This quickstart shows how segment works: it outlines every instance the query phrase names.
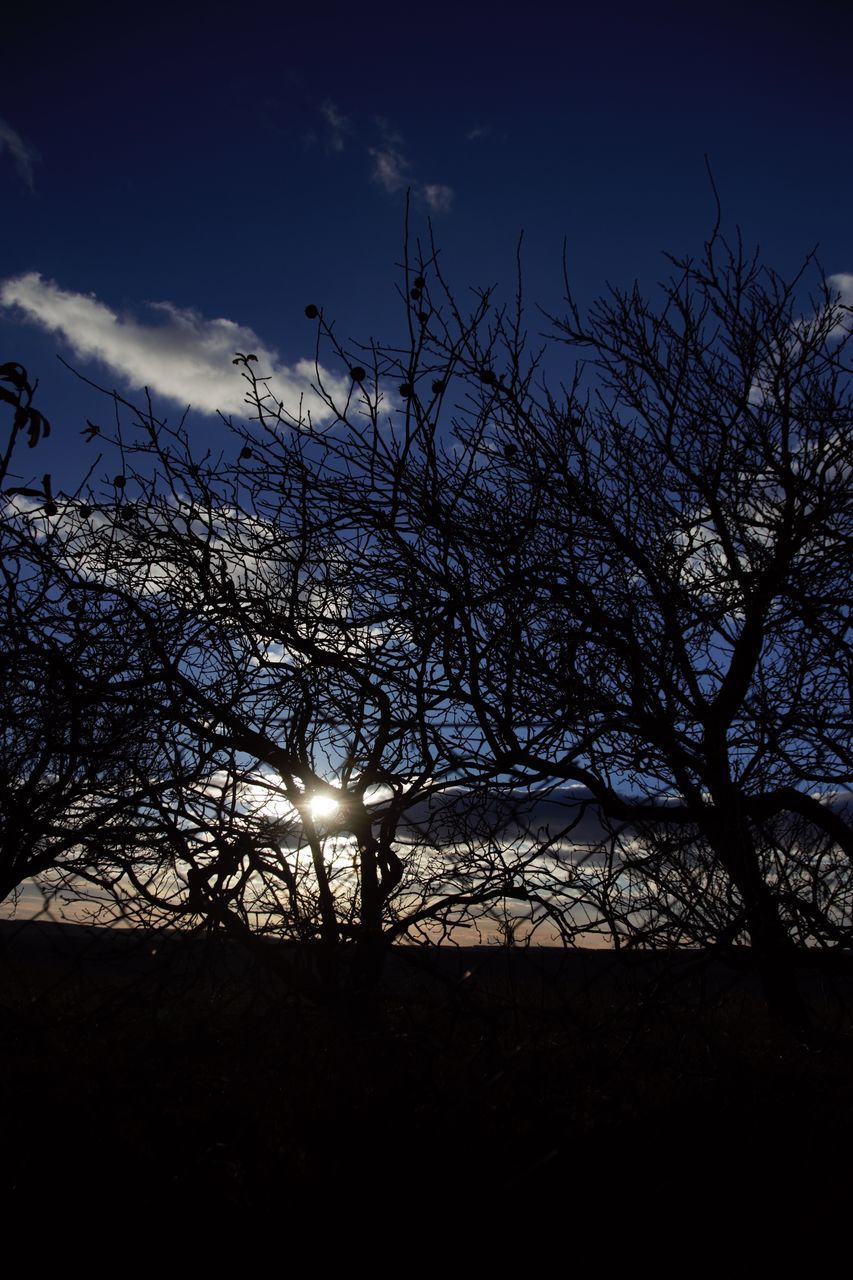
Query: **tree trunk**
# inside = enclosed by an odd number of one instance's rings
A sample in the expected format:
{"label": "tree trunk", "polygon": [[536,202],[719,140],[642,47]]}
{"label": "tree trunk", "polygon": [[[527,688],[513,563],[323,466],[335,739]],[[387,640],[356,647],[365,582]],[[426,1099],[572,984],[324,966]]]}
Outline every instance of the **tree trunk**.
{"label": "tree trunk", "polygon": [[797,975],[795,948],[780,916],[776,900],[762,874],[754,840],[747,824],[735,813],[721,817],[716,813],[710,825],[709,837],[716,854],[742,897],[748,926],[751,947],[769,1011],[774,1018],[799,1034],[808,1034],[814,1025],[800,990]]}
{"label": "tree trunk", "polygon": [[361,917],[355,957],[355,977],[357,986],[371,986],[380,978],[384,963],[384,953],[385,945],[382,926],[383,912],[382,908],[383,900],[379,875],[378,842],[370,835],[369,828],[357,830],[361,881]]}

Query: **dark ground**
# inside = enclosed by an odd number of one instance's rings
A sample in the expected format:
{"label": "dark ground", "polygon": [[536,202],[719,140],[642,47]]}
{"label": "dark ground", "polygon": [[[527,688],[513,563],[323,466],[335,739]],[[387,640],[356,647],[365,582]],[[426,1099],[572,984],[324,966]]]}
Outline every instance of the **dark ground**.
{"label": "dark ground", "polygon": [[137,1222],[177,1212],[195,1222],[230,1214],[245,1223],[311,1214],[336,1223],[352,1212],[375,1237],[416,1221],[430,1232],[455,1219],[505,1237],[552,1228],[608,1249],[654,1233],[659,1242],[696,1230],[708,1249],[738,1230],[824,1241],[846,1221],[853,1184],[853,976],[804,967],[801,980],[826,1037],[810,1048],[770,1021],[749,972],[690,954],[672,965],[659,958],[586,951],[474,949],[395,953],[381,988],[314,1006],[294,999],[280,979],[229,944],[57,925],[0,923],[0,1020],[3,1115],[0,1198],[11,1215],[83,1213],[102,1223],[130,1213]]}

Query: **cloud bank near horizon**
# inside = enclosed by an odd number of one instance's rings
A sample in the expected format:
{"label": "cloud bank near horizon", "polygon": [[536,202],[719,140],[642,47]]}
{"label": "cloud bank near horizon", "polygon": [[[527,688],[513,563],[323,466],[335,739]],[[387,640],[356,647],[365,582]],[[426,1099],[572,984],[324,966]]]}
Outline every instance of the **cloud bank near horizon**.
{"label": "cloud bank near horizon", "polygon": [[[288,365],[249,327],[224,318],[208,319],[195,310],[178,307],[167,301],[146,304],[157,316],[156,322],[143,322],[131,315],[121,316],[93,295],[66,290],[34,270],[4,281],[0,287],[0,305],[20,312],[26,321],[63,338],[78,359],[96,361],[108,368],[132,390],[150,389],[153,394],[204,413],[243,414],[246,410],[246,383],[232,363],[236,350],[258,355],[258,369],[271,378],[270,387],[286,412],[297,418],[309,412],[314,423],[322,424],[335,416],[313,386],[317,375],[313,359],[300,359]],[[350,384],[340,376],[321,369],[322,385],[337,400],[346,401]]]}

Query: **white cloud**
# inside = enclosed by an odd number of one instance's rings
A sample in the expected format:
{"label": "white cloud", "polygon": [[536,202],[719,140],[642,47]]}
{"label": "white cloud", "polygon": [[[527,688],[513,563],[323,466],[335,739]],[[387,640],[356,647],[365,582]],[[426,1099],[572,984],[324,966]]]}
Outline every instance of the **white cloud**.
{"label": "white cloud", "polygon": [[771,347],[771,354],[753,380],[748,397],[750,405],[760,408],[777,393],[776,378],[784,359],[798,355],[804,346],[812,348],[817,344],[829,341],[839,342],[853,335],[853,273],[837,273],[826,277],[828,297],[822,297],[815,313],[795,319],[783,350],[778,346]]}
{"label": "white cloud", "polygon": [[35,149],[27,144],[18,132],[11,127],[5,120],[0,119],[0,153],[5,149],[9,150],[14,160],[20,176],[30,190],[34,189],[34,164],[39,158],[38,154]]}
{"label": "white cloud", "polygon": [[[168,302],[147,304],[163,318],[161,323],[144,323],[129,315],[120,316],[93,295],[66,291],[34,271],[5,281],[0,288],[0,304],[19,309],[30,322],[61,336],[79,359],[100,361],[133,389],[148,387],[154,394],[206,413],[243,413],[246,408],[246,384],[232,361],[236,351],[257,354],[259,371],[271,377],[270,388],[289,414],[299,417],[300,405],[318,424],[334,416],[310,384],[317,377],[313,359],[302,359],[289,366],[249,328],[227,319],[207,319],[194,310],[181,309]],[[346,401],[350,383],[337,376],[321,370],[324,388],[337,400]]]}
{"label": "white cloud", "polygon": [[400,190],[408,184],[409,180],[407,176],[408,163],[400,150],[392,146],[386,146],[382,148],[369,148],[369,152],[373,160],[373,179],[387,191],[392,194]]}
{"label": "white cloud", "polygon": [[443,183],[427,183],[422,189],[423,196],[430,209],[437,212],[447,212],[451,208],[454,194],[452,188]]}
{"label": "white cloud", "polygon": [[853,274],[847,273],[839,273],[828,276],[827,283],[839,293],[842,304],[847,305],[853,305]]}
{"label": "white cloud", "polygon": [[[838,294],[839,302],[842,307],[853,307],[853,274],[847,273],[837,273],[827,277],[827,285]],[[841,339],[850,334],[853,327],[853,319],[848,311],[841,318],[832,330],[830,336],[836,339]]]}

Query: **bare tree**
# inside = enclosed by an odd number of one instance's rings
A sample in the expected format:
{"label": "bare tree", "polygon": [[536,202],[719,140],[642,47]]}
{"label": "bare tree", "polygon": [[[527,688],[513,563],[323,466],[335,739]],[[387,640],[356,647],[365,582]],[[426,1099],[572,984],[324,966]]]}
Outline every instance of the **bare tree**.
{"label": "bare tree", "polygon": [[0,830],[0,901],[16,891],[24,880],[49,873],[65,877],[119,857],[127,862],[130,845],[141,838],[140,803],[163,787],[163,759],[159,750],[156,683],[151,680],[150,654],[143,635],[126,609],[107,608],[75,591],[64,564],[68,524],[88,519],[87,508],[53,495],[49,475],[40,486],[14,484],[15,448],[25,432],[32,448],[50,427],[32,403],[34,387],[19,364],[0,366],[2,400],[14,408],[2,466],[2,608],[0,634],[4,678],[0,698]]}
{"label": "bare tree", "polygon": [[[204,923],[247,939],[262,935],[321,945],[327,953],[353,944],[363,971],[374,970],[391,941],[438,939],[507,896],[523,902],[536,918],[560,916],[540,891],[548,852],[518,829],[501,842],[514,808],[483,733],[459,700],[440,652],[444,628],[400,599],[417,563],[417,548],[404,537],[393,560],[360,509],[368,463],[345,418],[321,433],[307,419],[287,420],[255,372],[251,354],[237,354],[253,416],[248,425],[232,424],[225,454],[200,457],[186,431],[115,398],[129,425],[114,441],[123,466],[109,493],[87,495],[85,520],[66,514],[54,551],[73,590],[96,607],[128,612],[151,657],[159,691],[160,737],[172,751],[171,784],[145,797],[146,843],[137,841],[121,874],[92,873],[102,887],[107,881],[126,912]],[[486,803],[471,798],[491,776],[495,795]],[[383,439],[377,414],[367,414],[375,443]],[[353,366],[354,398],[366,376]]]}
{"label": "bare tree", "polygon": [[[799,314],[793,285],[714,237],[699,264],[681,260],[657,311],[632,292],[600,303],[585,327],[571,311],[558,332],[591,352],[600,382],[598,399],[561,425],[562,442],[584,460],[568,470],[558,520],[573,507],[581,536],[577,572],[584,586],[595,581],[596,646],[612,676],[597,692],[608,720],[593,722],[597,773],[617,761],[634,786],[678,799],[666,805],[667,824],[695,827],[740,900],[742,936],[750,936],[774,1001],[785,1003],[792,920],[812,941],[836,942],[840,922],[849,936],[849,865],[853,844],[846,804],[851,778],[849,579],[853,507],[849,469],[853,416],[845,352],[849,311],[822,281],[805,319]],[[828,839],[845,857],[847,908],[840,919],[808,909],[769,853],[794,823],[815,860]],[[548,458],[554,436],[537,432],[535,447]],[[607,566],[593,577],[581,561]]]}
{"label": "bare tree", "polygon": [[[850,310],[822,279],[808,304],[798,303],[800,279],[787,282],[714,234],[699,261],[673,260],[675,272],[655,307],[636,290],[605,297],[583,321],[569,294],[567,316],[553,320],[555,338],[579,358],[571,383],[558,394],[533,392],[521,373],[521,325],[499,313],[456,371],[473,407],[454,431],[457,453],[443,464],[445,486],[461,468],[466,492],[443,517],[455,526],[460,561],[467,550],[468,584],[461,593],[463,625],[485,628],[467,653],[473,668],[463,691],[498,759],[533,776],[582,783],[621,830],[618,874],[609,880],[613,932],[641,941],[751,941],[773,1006],[799,1018],[791,971],[794,942],[833,945],[851,938],[851,653],[849,586],[853,532],[853,410],[847,353]],[[616,914],[613,895],[629,888]]]}
{"label": "bare tree", "polygon": [[360,367],[362,394],[334,411],[350,428],[338,455],[356,518],[372,530],[403,610],[418,617],[455,706],[490,761],[489,786],[498,775],[516,786],[558,780],[584,788],[614,829],[567,888],[582,915],[587,906],[606,920],[614,941],[642,945],[750,942],[775,1009],[801,1020],[792,972],[795,945],[849,945],[851,934],[851,646],[849,604],[853,502],[850,485],[853,427],[848,348],[851,311],[823,278],[805,299],[804,273],[788,283],[714,231],[699,261],[679,260],[656,305],[634,290],[606,295],[583,320],[567,286],[566,316],[552,318],[548,362],[565,350],[575,363],[559,392],[537,379],[543,353],[527,354],[520,287],[514,307],[496,308],[491,291],[482,291],[464,316],[430,252],[406,267],[409,346],[346,352],[319,316],[320,344]]}
{"label": "bare tree", "polygon": [[[850,944],[851,905],[849,568],[851,548],[849,310],[823,280],[807,304],[800,277],[787,283],[714,231],[699,261],[678,260],[655,306],[635,290],[605,296],[583,320],[570,295],[543,351],[528,351],[521,286],[508,308],[484,289],[465,312],[446,283],[433,248],[403,262],[406,332],[400,346],[344,346],[318,306],[305,309],[317,332],[316,392],[329,409],[325,425],[286,409],[247,352],[234,357],[247,386],[248,422],[231,423],[226,454],[198,457],[186,433],[116,399],[133,426],[115,439],[122,471],[77,540],[68,529],[62,560],[80,592],[128,610],[155,657],[176,786],[161,794],[149,869],[131,876],[138,899],[247,934],[259,929],[332,947],[357,939],[366,955],[427,927],[445,928],[516,902],[572,940],[603,927],[617,945],[751,944],[774,1008],[803,1022],[793,976],[796,946]],[[538,824],[535,808],[556,787],[569,799],[562,818]],[[323,383],[330,358],[347,372],[345,395]],[[566,356],[574,362],[558,391],[545,379]]]}

